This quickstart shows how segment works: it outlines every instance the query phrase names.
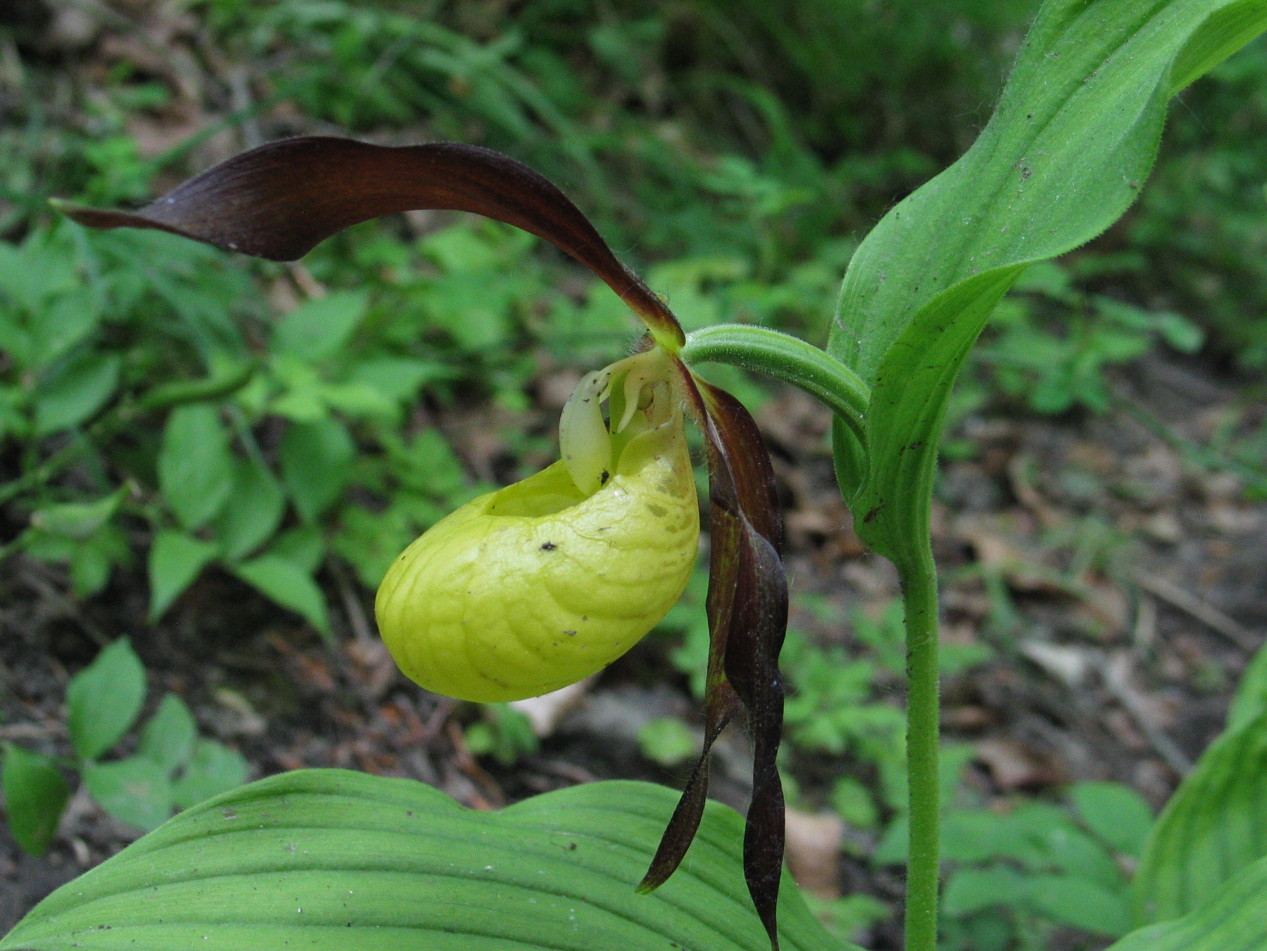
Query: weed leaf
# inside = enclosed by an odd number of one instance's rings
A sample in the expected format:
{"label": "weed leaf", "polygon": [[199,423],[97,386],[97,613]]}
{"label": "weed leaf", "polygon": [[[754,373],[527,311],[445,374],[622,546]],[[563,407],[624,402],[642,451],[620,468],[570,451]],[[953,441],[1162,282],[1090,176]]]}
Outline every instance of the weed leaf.
{"label": "weed leaf", "polygon": [[332,636],[326,602],[321,590],[309,574],[296,564],[276,554],[265,554],[232,567],[233,572],[244,581],[278,604],[304,617],[319,633],[328,638]]}
{"label": "weed leaf", "polygon": [[122,638],[103,649],[91,664],[73,677],[67,687],[67,727],[76,753],[85,761],[95,760],[117,743],[134,723],[141,710],[145,694],[145,671],[126,638]]}
{"label": "weed leaf", "polygon": [[193,404],[172,410],[165,427],[157,460],[159,484],[165,499],[182,526],[192,531],[206,524],[228,500],[233,486],[233,462],[227,434],[214,407],[208,404]]}
{"label": "weed leaf", "polygon": [[193,749],[197,734],[196,726],[191,710],[177,694],[168,693],[163,698],[157,710],[144,727],[139,740],[138,753],[169,771],[176,769],[187,761]]}
{"label": "weed leaf", "polygon": [[11,744],[4,744],[3,770],[0,774],[0,785],[3,789],[9,829],[21,849],[31,855],[41,856],[49,849],[70,792],[68,785],[52,760],[45,756]]}
{"label": "weed leaf", "polygon": [[313,522],[337,501],[350,477],[356,454],[355,442],[345,426],[337,419],[325,418],[291,424],[282,438],[279,458],[282,479],[300,516],[306,521]]}
{"label": "weed leaf", "polygon": [[199,739],[195,744],[190,757],[184,768],[172,784],[173,804],[179,808],[188,808],[213,796],[232,789],[244,783],[249,771],[248,763],[239,753],[213,740]]}
{"label": "weed leaf", "polygon": [[91,763],[85,768],[84,781],[93,798],[111,815],[120,820],[144,830],[155,829],[172,814],[172,800],[168,772],[163,766],[144,756],[134,756],[125,759],[101,763]]}
{"label": "weed leaf", "polygon": [[219,552],[215,544],[195,538],[177,530],[166,529],[158,532],[151,547],[148,558],[148,573],[150,589],[150,601],[149,616],[151,621],[158,620]]}

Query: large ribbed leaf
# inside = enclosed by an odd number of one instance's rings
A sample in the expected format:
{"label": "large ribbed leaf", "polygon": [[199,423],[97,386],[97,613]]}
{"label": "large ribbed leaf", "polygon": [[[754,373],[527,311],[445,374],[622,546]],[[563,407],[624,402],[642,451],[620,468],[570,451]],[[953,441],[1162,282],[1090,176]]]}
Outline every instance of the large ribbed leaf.
{"label": "large ribbed leaf", "polygon": [[954,165],[892,209],[859,247],[846,275],[828,350],[873,385],[866,455],[842,425],[836,431],[839,468],[863,537],[875,550],[908,564],[927,543],[927,499],[949,387],[995,304],[1028,263],[1065,253],[1102,232],[1132,204],[1154,161],[1168,99],[1267,27],[1267,0],[1052,0],[1044,5],[1026,41],[994,115],[972,148]]}
{"label": "large ribbed leaf", "polygon": [[[1137,923],[1165,921],[1207,906],[1223,886],[1241,870],[1267,856],[1267,711],[1222,735],[1204,754],[1173,796],[1152,830],[1134,885]],[[1267,890],[1256,898],[1257,913],[1267,922]]]}
{"label": "large ribbed leaf", "polygon": [[[333,770],[306,770],[281,775],[246,786],[187,811],[43,901],[0,944],[2,951],[58,951],[71,948],[146,951],[277,951],[281,949],[404,951],[473,951],[695,949],[702,951],[767,951],[770,943],[747,897],[739,859],[744,825],[736,812],[710,802],[694,844],[677,874],[649,896],[634,891],[678,794],[660,786],[629,782],[597,783],[543,795],[494,813],[473,812],[422,783]],[[784,949],[828,949],[840,946],[820,928],[791,886],[780,903],[780,936]]]}
{"label": "large ribbed leaf", "polygon": [[1263,858],[1243,871],[1208,899],[1200,908],[1181,918],[1143,928],[1129,934],[1111,946],[1107,951],[1263,951],[1267,946],[1267,858]]}

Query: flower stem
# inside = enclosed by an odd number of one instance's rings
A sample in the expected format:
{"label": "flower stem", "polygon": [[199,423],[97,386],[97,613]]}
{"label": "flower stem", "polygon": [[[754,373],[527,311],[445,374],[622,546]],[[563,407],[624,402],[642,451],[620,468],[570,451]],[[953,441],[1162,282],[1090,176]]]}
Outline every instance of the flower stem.
{"label": "flower stem", "polygon": [[939,668],[938,605],[936,573],[929,546],[925,543],[913,562],[898,565],[905,611],[908,678],[907,747],[909,814],[909,849],[905,925],[906,951],[937,951],[940,830],[939,707]]}
{"label": "flower stem", "polygon": [[860,444],[865,444],[863,420],[870,397],[870,389],[853,371],[810,343],[769,328],[735,324],[721,324],[700,329],[690,334],[679,355],[688,365],[703,362],[720,362],[760,372],[795,385],[827,405],[853,433]]}
{"label": "flower stem", "polygon": [[[910,829],[904,951],[937,951],[940,834],[939,709],[939,653],[937,580],[925,518],[919,535],[924,541],[907,546],[897,559],[905,612],[908,668],[907,748]],[[766,328],[725,323],[691,332],[679,355],[687,363],[720,362],[763,373],[796,385],[828,406],[853,439],[845,441],[837,431],[838,467],[847,499],[865,475],[866,419],[870,388],[854,372],[815,346],[792,336]]]}

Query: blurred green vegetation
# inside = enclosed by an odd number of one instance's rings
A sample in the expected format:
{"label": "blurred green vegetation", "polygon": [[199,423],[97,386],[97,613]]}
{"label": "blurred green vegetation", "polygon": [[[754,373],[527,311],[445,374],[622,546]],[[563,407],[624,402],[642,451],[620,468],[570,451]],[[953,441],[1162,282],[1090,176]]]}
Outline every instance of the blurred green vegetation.
{"label": "blurred green vegetation", "polygon": [[[57,40],[48,7],[32,2],[0,13],[0,552],[62,566],[77,597],[99,596],[119,579],[148,579],[150,619],[158,621],[207,570],[224,570],[334,638],[330,578],[352,577],[371,591],[391,558],[417,533],[473,494],[550,462],[560,393],[548,381],[611,361],[637,329],[608,290],[530,236],[461,215],[414,215],[361,226],[331,240],[294,268],[237,259],[157,233],[88,234],[49,213],[50,196],[108,205],[138,203],[234,151],[292,133],[344,133],[393,144],[450,138],[499,148],[540,168],[592,216],[615,250],[666,295],[689,329],[722,320],[769,324],[822,344],[842,272],[857,241],[887,208],[962,153],[985,121],[1037,0],[963,0],[932,14],[921,0],[768,0],[404,2],[195,0],[179,5],[75,5],[91,22],[87,40]],[[1157,173],[1126,220],[1093,247],[1028,273],[987,333],[956,401],[961,416],[993,403],[1035,415],[1103,411],[1116,401],[1110,370],[1163,349],[1202,356],[1247,382],[1267,364],[1267,44],[1260,40],[1181,96]],[[900,818],[901,723],[890,697],[903,661],[891,616],[852,619],[857,656],[794,631],[789,641],[789,754],[844,756],[854,764],[829,793],[836,811],[864,832]],[[1032,808],[1006,822],[971,806],[956,816],[968,830],[1014,833],[1018,850],[958,855],[956,947],[1003,947],[1036,921],[1065,923],[1069,909],[1045,907],[1037,894],[1003,911],[977,898],[982,880],[1012,873],[1006,862],[1073,874],[1032,839],[1097,823],[1089,791],[1073,813]],[[1238,416],[1216,447],[1191,447],[1192,458],[1213,468],[1230,460],[1267,492],[1262,435],[1238,441]],[[533,748],[522,724],[496,709],[471,730],[471,747],[508,761]],[[666,625],[684,636],[673,663],[700,672],[702,575]],[[678,737],[658,737],[666,759]]]}

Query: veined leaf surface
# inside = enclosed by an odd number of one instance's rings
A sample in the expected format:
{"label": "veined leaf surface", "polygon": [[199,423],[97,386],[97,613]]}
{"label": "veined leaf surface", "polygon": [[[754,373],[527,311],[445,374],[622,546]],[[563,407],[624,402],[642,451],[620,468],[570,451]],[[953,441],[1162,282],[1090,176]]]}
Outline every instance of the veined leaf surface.
{"label": "veined leaf surface", "polygon": [[[495,813],[474,813],[422,783],[335,770],[304,770],[253,783],[187,811],[44,900],[0,944],[2,951],[58,951],[68,948],[245,951],[370,948],[380,951],[538,951],[542,949],[648,951],[676,947],[701,951],[768,951],[769,940],[748,899],[739,855],[744,823],[734,811],[710,802],[698,836],[677,874],[650,896],[634,892],[678,793],[649,783],[600,782],[539,796]],[[790,885],[779,903],[782,947],[815,951],[842,947],[825,933]]]}
{"label": "veined leaf surface", "polygon": [[[1240,871],[1267,856],[1267,711],[1222,735],[1206,751],[1172,797],[1151,832],[1134,884],[1136,922],[1141,923],[1169,920],[1207,906],[1223,886]],[[1260,914],[1267,920],[1267,892],[1259,901]]]}
{"label": "veined leaf surface", "polygon": [[960,160],[892,209],[857,250],[846,275],[828,350],[873,385],[866,455],[842,426],[837,426],[836,445],[842,481],[865,542],[900,563],[909,563],[927,543],[928,493],[950,385],[994,306],[1027,264],[1064,253],[1100,234],[1132,204],[1154,162],[1168,98],[1267,28],[1267,0],[1052,0],[1044,5],[1027,38],[993,117],[971,149]]}
{"label": "veined leaf surface", "polygon": [[1259,951],[1267,946],[1267,857],[1245,869],[1199,907],[1183,917],[1146,927],[1130,933],[1111,946],[1107,951]]}

